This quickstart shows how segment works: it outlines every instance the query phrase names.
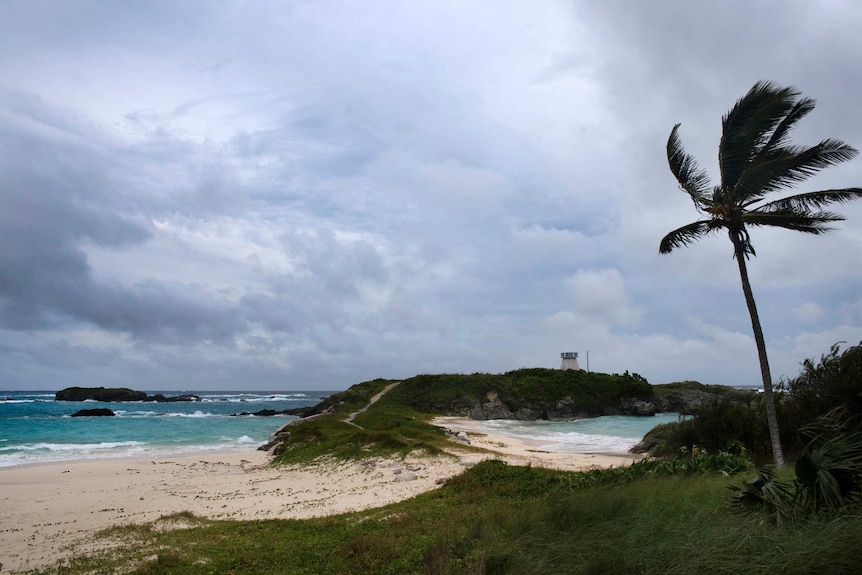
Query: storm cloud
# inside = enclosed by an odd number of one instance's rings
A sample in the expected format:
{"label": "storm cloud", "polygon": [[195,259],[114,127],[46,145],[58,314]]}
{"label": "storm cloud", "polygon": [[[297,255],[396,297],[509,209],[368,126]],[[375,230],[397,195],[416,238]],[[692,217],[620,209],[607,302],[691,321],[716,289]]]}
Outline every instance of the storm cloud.
{"label": "storm cloud", "polygon": [[[698,216],[666,167],[665,140],[676,122],[685,146],[716,179],[721,116],[760,78],[796,87],[819,104],[793,134],[799,144],[831,137],[862,147],[862,120],[856,109],[862,87],[857,68],[862,56],[862,8],[850,2],[761,1],[669,2],[324,2],[248,3],[228,1],[115,3],[49,0],[3,3],[0,15],[0,388],[54,389],[69,385],[123,385],[140,389],[340,389],[365,379],[433,372],[498,372],[528,366],[558,367],[560,351],[589,352],[591,370],[640,373],[653,383],[687,379],[735,385],[758,385],[759,366],[729,241],[718,235],[668,256],[658,256],[659,238]],[[756,230],[750,272],[776,377],[795,375],[802,360],[826,352],[833,343],[862,341],[862,204],[839,207],[847,219],[825,237]],[[862,159],[825,170],[800,187],[800,191],[862,185]]]}

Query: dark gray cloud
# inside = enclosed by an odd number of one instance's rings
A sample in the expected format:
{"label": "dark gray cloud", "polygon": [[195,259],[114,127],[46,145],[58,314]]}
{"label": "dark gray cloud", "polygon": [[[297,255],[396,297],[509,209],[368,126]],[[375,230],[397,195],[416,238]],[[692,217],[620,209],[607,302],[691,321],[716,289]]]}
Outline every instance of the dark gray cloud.
{"label": "dark gray cloud", "polygon": [[[681,121],[685,146],[713,173],[722,114],[759,78],[795,85],[819,104],[794,135],[803,143],[833,136],[862,147],[862,122],[856,113],[862,10],[846,3],[772,2],[616,2],[477,3],[301,2],[288,6],[219,2],[113,4],[51,1],[4,4],[0,11],[0,378],[6,386],[51,388],[79,384],[127,385],[142,388],[340,388],[364,379],[444,371],[501,371],[524,366],[556,366],[559,351],[590,351],[592,369],[640,372],[653,382],[695,378],[710,383],[756,383],[757,362],[728,241],[718,236],[667,257],[656,254],[661,235],[697,217],[667,170],[664,147],[671,126]],[[758,233],[751,272],[776,373],[792,375],[801,359],[822,353],[837,340],[861,340],[862,206],[846,206],[847,221],[825,238],[788,238],[786,234]],[[809,189],[860,184],[862,165],[860,159],[815,177]]]}

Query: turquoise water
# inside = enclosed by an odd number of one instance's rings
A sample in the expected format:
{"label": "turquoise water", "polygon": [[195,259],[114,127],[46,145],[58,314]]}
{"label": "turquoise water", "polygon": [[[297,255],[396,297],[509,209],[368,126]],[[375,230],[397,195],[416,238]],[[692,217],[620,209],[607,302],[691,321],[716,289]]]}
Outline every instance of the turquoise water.
{"label": "turquoise water", "polygon": [[[271,433],[295,417],[287,416],[253,417],[232,414],[270,409],[277,411],[316,404],[321,398],[334,392],[329,391],[263,392],[191,392],[201,397],[201,402],[156,403],[152,402],[127,402],[119,403],[54,401],[54,392],[16,392],[0,391],[0,467],[22,464],[75,459],[132,456],[159,456],[215,450],[253,450],[267,441]],[[116,413],[116,417],[71,417],[77,410],[107,407]],[[166,397],[190,392],[161,391]]]}
{"label": "turquoise water", "polygon": [[638,443],[647,432],[659,424],[678,421],[681,417],[675,413],[663,413],[650,417],[616,416],[608,416],[565,422],[497,420],[480,422],[480,427],[491,433],[542,441],[542,450],[570,452],[625,452]]}
{"label": "turquoise water", "polygon": [[[320,399],[334,393],[327,391],[265,392],[192,392],[203,401],[171,403],[134,402],[115,403],[54,401],[54,392],[0,392],[0,467],[32,463],[80,459],[131,456],[163,456],[219,450],[252,451],[267,441],[271,434],[295,416],[237,417],[231,414],[269,409],[277,411],[316,404]],[[574,452],[625,452],[640,440],[646,432],[658,424],[679,419],[677,414],[660,414],[654,417],[611,416],[568,422],[532,422],[501,420],[476,423],[490,432],[542,441],[543,449]],[[116,413],[116,417],[70,417],[79,409],[107,407]],[[164,396],[181,395],[184,391],[161,391]]]}

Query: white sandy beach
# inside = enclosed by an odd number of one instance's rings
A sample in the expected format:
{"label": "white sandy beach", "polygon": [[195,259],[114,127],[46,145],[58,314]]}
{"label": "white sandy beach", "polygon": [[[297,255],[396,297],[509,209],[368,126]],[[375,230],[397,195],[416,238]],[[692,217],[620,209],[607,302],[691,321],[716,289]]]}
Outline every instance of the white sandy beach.
{"label": "white sandy beach", "polygon": [[451,457],[413,458],[403,461],[374,461],[361,464],[330,463],[311,466],[270,467],[268,455],[260,451],[211,453],[151,459],[133,458],[84,460],[0,468],[0,559],[3,574],[45,566],[86,548],[94,533],[111,526],[149,523],[169,515],[187,510],[201,517],[232,520],[315,517],[365,509],[403,500],[439,486],[445,479],[461,473],[466,467],[488,458],[502,459],[510,463],[574,470],[625,465],[638,458],[629,454],[548,453],[538,444],[501,436],[476,433],[477,423],[464,418],[435,418],[436,425],[467,433],[472,447],[488,451],[480,452],[453,446]]}

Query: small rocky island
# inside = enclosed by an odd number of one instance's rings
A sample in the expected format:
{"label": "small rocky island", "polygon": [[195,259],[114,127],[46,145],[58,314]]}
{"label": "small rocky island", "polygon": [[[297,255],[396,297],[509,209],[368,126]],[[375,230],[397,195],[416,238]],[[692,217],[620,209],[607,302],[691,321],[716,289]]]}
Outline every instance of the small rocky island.
{"label": "small rocky island", "polygon": [[81,402],[89,400],[103,402],[178,402],[201,401],[200,396],[189,394],[167,397],[161,394],[149,395],[145,392],[132,390],[127,388],[81,387],[69,387],[55,393],[55,401],[70,401]]}
{"label": "small rocky island", "polygon": [[76,412],[71,415],[71,417],[112,417],[116,415],[113,411],[107,408],[95,408],[93,409],[83,409]]}

